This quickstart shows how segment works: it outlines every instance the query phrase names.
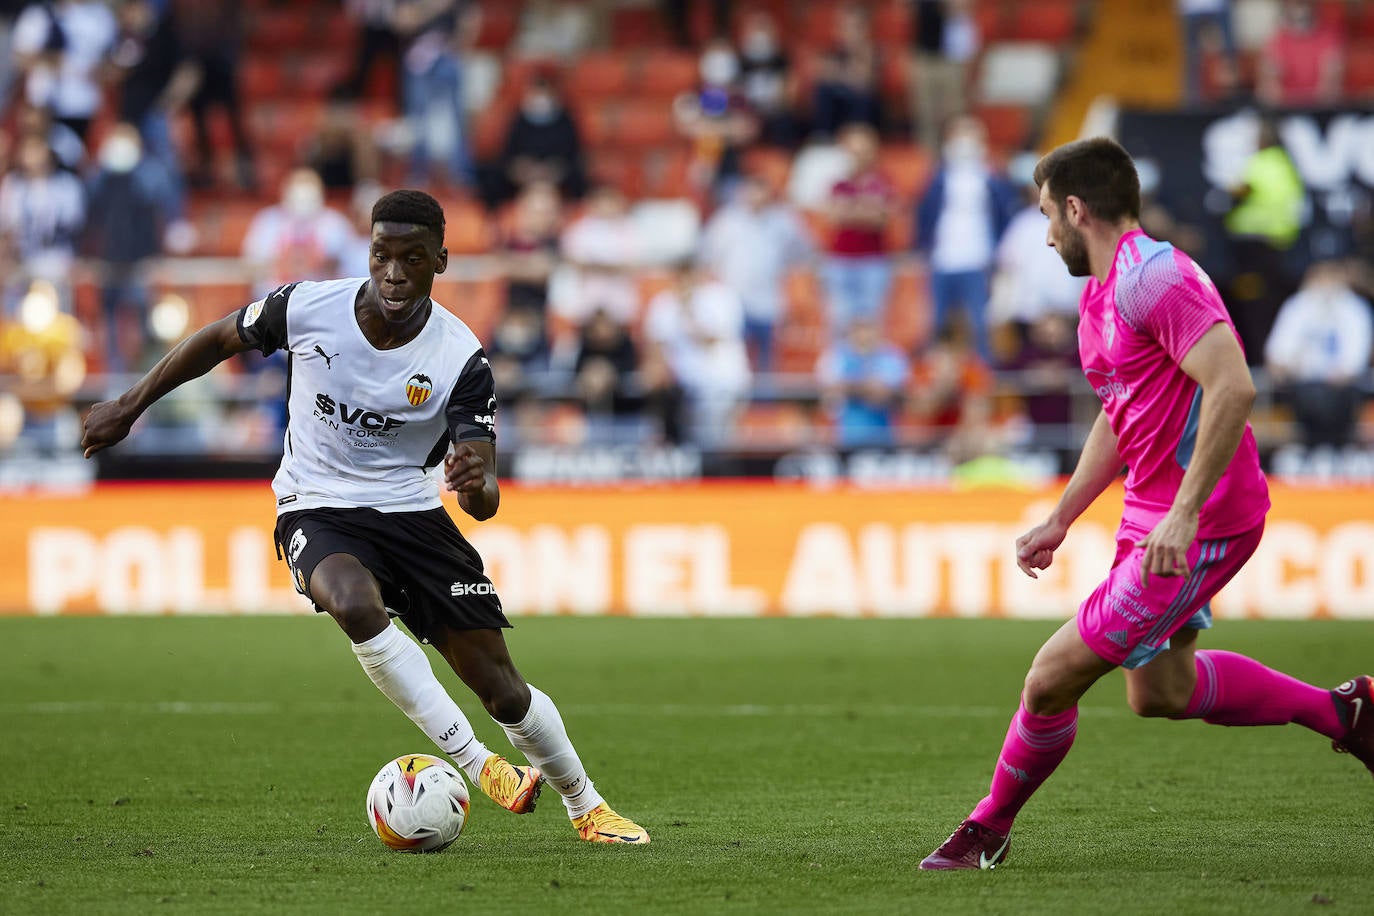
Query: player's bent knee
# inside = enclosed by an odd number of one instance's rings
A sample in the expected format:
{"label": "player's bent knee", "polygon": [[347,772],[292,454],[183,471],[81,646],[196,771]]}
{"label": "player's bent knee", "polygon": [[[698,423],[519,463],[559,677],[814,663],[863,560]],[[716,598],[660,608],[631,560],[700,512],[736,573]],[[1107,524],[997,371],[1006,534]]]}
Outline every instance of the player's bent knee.
{"label": "player's bent knee", "polygon": [[376,635],[386,628],[388,619],[385,608],[376,596],[363,593],[337,595],[327,602],[320,602],[322,606],[354,642],[361,642]]}
{"label": "player's bent knee", "polygon": [[1054,715],[1069,709],[1077,703],[1077,697],[1048,672],[1033,667],[1026,677],[1022,694],[1022,703],[1027,711],[1035,715]]}
{"label": "player's bent knee", "polygon": [[1150,692],[1130,695],[1128,701],[1133,712],[1140,717],[1151,718],[1181,718],[1186,713],[1190,698],[1162,692]]}
{"label": "player's bent knee", "polygon": [[531,698],[528,686],[518,676],[513,679],[506,678],[500,679],[480,696],[484,707],[490,716],[498,722],[509,724],[517,723],[524,719],[529,709]]}

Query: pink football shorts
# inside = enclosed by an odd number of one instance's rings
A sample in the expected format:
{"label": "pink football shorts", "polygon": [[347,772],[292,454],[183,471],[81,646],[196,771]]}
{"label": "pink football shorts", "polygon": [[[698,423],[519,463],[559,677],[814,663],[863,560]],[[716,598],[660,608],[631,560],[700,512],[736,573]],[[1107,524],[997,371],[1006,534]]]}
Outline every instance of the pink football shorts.
{"label": "pink football shorts", "polygon": [[1170,647],[1169,637],[1182,628],[1205,629],[1212,627],[1209,602],[1255,552],[1262,535],[1263,523],[1235,536],[1217,539],[1197,539],[1188,553],[1190,576],[1150,576],[1148,586],[1142,584],[1141,571],[1145,548],[1136,545],[1149,531],[1123,521],[1117,536],[1117,551],[1111,573],[1080,607],[1077,617],[1079,631],[1086,644],[1102,658],[1127,668],[1139,668]]}

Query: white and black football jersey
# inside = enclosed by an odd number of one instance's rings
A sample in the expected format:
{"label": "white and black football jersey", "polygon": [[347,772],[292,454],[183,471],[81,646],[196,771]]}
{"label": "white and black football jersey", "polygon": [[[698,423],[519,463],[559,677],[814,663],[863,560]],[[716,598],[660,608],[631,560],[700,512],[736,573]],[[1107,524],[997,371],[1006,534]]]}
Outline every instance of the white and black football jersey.
{"label": "white and black football jersey", "polygon": [[392,349],[378,350],[366,339],[354,315],[355,302],[367,279],[290,283],[238,312],[237,325],[241,339],[266,355],[280,349],[288,352],[288,420],[282,462],[273,482],[279,513],[321,507],[414,511],[441,506],[439,482],[429,471],[442,461],[451,441],[494,440],[495,393],[491,370],[478,340],[464,322],[435,302],[424,328],[412,341]]}

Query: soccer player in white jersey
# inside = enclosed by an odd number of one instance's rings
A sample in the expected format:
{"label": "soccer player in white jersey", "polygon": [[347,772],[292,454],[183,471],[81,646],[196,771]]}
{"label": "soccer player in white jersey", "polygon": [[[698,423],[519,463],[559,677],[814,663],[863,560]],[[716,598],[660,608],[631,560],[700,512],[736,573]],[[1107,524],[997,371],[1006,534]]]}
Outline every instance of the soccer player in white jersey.
{"label": "soccer player in white jersey", "polygon": [[[499,507],[494,421],[496,402],[492,374],[479,342],[464,323],[430,298],[434,277],[447,268],[443,210],[431,195],[404,189],[382,197],[373,208],[369,278],[292,283],[196,332],[174,348],[120,398],[95,405],[86,418],[83,445],[87,457],[124,439],[139,416],[161,397],[239,352],[285,350],[290,354],[289,414],[284,457],[272,484],[277,500],[276,540],[299,590],[340,625],[369,678],[494,801],[517,814],[531,811],[545,781],[557,789],[582,840],[647,845],[649,833],[607,806],[588,776],[551,698],[526,682],[509,656],[501,628],[510,627],[480,558],[444,510],[432,469],[443,462],[443,475],[463,511],[479,521],[491,518]],[[392,614],[441,654],[533,766],[516,766],[486,748],[434,674],[422,649],[390,620]]]}
{"label": "soccer player in white jersey", "polygon": [[1137,173],[1128,153],[1111,139],[1095,138],[1061,146],[1042,159],[1033,173],[1049,225],[1047,239],[1074,276],[1090,277],[1080,301],[1079,345],[1083,371],[1103,404],[1067,488],[1049,518],[1016,541],[1018,565],[1030,577],[1049,567],[1071,524],[1127,468],[1124,507],[1112,569],[1071,620],[1050,637],[1034,658],[993,774],[989,791],[949,839],[919,864],[925,870],[990,869],[1005,859],[1016,814],[1067,755],[1076,734],[1078,700],[1098,679],[1123,666],[1130,706],[1140,716],[1198,719],[1225,727],[1298,724],[1330,739],[1335,749],[1352,754],[1374,772],[1374,693],[1370,676],[1356,677],[1331,690],[1309,685],[1235,652],[1196,649],[1198,632],[1211,626],[1210,600],[1243,566],[1258,547],[1270,499],[1248,419],[1255,392],[1236,331],[1212,282],[1186,254],[1145,235],[1139,226],[1140,196]]}

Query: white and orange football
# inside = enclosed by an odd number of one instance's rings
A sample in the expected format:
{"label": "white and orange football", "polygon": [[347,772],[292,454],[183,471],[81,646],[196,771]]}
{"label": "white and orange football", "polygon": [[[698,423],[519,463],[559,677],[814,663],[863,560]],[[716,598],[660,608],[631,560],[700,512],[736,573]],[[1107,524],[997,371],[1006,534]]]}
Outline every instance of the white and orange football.
{"label": "white and orange football", "polygon": [[444,850],[458,838],[464,826],[469,806],[469,791],[463,776],[446,761],[431,755],[413,754],[400,757],[384,765],[370,785],[366,803],[368,819],[381,842],[393,850],[409,852],[438,852]]}

